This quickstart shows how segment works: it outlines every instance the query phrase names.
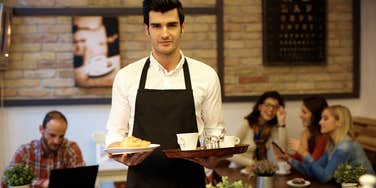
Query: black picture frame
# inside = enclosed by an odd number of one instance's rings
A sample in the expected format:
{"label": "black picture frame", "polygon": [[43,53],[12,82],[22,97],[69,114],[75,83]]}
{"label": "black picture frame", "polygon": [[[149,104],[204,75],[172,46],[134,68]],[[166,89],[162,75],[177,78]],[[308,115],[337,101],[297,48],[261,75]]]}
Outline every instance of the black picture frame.
{"label": "black picture frame", "polygon": [[326,53],[327,19],[326,0],[287,0],[283,1],[279,0],[262,0],[263,20],[263,63],[265,66],[280,65],[321,65],[326,64]]}

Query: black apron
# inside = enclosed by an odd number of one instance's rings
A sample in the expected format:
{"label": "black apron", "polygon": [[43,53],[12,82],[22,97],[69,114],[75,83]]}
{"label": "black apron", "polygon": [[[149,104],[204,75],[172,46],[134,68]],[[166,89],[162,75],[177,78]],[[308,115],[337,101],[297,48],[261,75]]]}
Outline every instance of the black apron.
{"label": "black apron", "polygon": [[183,65],[185,83],[186,89],[163,90],[145,89],[145,85],[147,76],[147,72],[151,61],[148,58],[143,68],[136,99],[134,125],[132,135],[161,145],[154,152],[139,165],[129,167],[127,178],[127,188],[205,188],[205,176],[203,167],[196,163],[181,159],[168,159],[161,150],[178,148],[176,133],[198,132],[193,94],[188,65],[186,59]]}

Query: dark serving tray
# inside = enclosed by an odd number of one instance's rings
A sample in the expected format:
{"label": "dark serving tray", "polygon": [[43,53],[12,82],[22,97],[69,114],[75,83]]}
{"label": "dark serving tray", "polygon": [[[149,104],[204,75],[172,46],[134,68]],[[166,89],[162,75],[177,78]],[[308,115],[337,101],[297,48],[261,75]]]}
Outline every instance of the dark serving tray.
{"label": "dark serving tray", "polygon": [[247,151],[249,145],[247,144],[239,144],[233,147],[224,148],[208,149],[202,149],[198,148],[195,150],[189,150],[183,151],[179,149],[169,149],[163,150],[163,151],[168,158],[191,158],[196,157],[203,158],[213,156],[219,157],[223,156],[236,154],[243,153]]}

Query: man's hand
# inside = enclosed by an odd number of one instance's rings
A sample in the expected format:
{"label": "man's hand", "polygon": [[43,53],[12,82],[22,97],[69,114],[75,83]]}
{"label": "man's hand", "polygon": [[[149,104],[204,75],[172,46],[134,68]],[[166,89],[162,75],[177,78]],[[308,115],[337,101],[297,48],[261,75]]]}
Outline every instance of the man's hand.
{"label": "man's hand", "polygon": [[128,154],[127,153],[115,155],[109,154],[108,156],[113,159],[128,166],[134,166],[139,164],[144,161],[144,159],[148,157],[152,152],[152,151],[148,152],[144,152]]}
{"label": "man's hand", "polygon": [[191,158],[183,158],[190,161],[195,162],[207,168],[213,169],[214,168],[219,164],[219,162],[233,156],[234,155],[225,155],[227,156],[218,157],[212,156],[205,158],[197,158],[199,157]]}
{"label": "man's hand", "polygon": [[42,188],[48,188],[49,184],[49,179],[44,179],[43,183],[41,185]]}

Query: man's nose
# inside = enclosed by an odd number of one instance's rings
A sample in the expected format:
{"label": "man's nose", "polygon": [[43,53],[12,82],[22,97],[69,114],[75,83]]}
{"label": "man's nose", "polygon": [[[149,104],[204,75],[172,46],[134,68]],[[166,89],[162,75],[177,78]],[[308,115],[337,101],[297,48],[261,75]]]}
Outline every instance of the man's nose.
{"label": "man's nose", "polygon": [[162,29],[162,37],[165,38],[169,36],[169,31],[167,27],[168,26],[164,26]]}
{"label": "man's nose", "polygon": [[54,143],[57,144],[59,143],[61,139],[58,137],[57,137],[53,139]]}

